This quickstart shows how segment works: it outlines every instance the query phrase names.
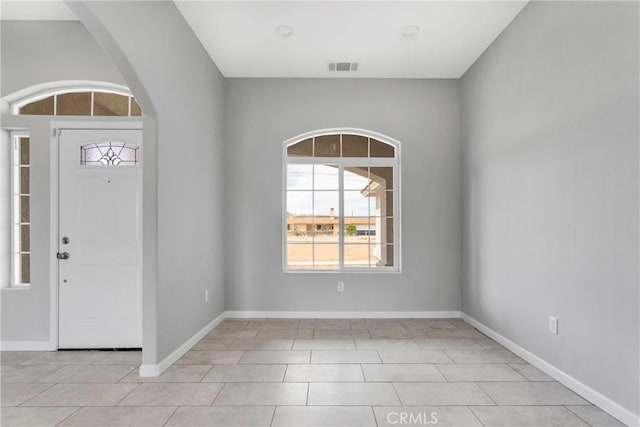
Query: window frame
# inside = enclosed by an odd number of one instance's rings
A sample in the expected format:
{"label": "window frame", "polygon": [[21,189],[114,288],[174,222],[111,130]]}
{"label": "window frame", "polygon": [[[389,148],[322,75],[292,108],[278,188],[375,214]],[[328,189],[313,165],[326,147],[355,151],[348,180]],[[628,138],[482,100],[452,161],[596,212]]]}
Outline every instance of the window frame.
{"label": "window frame", "polygon": [[[11,201],[11,253],[10,274],[11,280],[9,288],[18,289],[29,289],[32,283],[21,283],[22,271],[22,259],[21,228],[23,224],[21,221],[21,208],[22,203],[21,198],[23,195],[20,191],[21,153],[20,138],[30,138],[28,131],[10,131],[11,151]],[[29,222],[25,225],[29,225],[29,233],[31,236],[31,182],[29,182]],[[31,141],[29,141],[29,181],[31,181],[32,158]],[[31,260],[32,250],[30,241],[29,259]]]}
{"label": "window frame", "polygon": [[[282,194],[282,272],[287,273],[301,274],[308,273],[319,274],[334,273],[358,273],[362,274],[381,273],[402,273],[401,216],[401,181],[400,164],[401,154],[399,141],[382,134],[362,129],[346,128],[335,128],[304,133],[288,140],[283,143],[282,158]],[[301,164],[338,165],[339,171],[339,201],[338,224],[339,252],[338,269],[289,269],[287,262],[287,172],[289,164]],[[393,246],[394,266],[359,267],[344,267],[344,227],[345,223],[344,210],[344,167],[392,167],[394,184],[393,193],[393,231],[394,239]],[[374,157],[291,157],[287,156],[287,148],[306,139],[335,134],[340,134],[341,138],[344,134],[361,136],[378,140],[394,147],[396,155],[392,158]]]}

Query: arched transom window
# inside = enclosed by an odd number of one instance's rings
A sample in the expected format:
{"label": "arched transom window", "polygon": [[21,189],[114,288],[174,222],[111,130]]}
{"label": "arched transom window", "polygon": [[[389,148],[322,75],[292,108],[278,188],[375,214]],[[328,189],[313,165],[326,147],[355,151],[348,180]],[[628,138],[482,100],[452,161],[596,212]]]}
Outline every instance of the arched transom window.
{"label": "arched transom window", "polygon": [[24,115],[81,116],[141,116],[142,112],[134,97],[128,94],[102,90],[74,89],[63,92],[55,92],[43,94],[13,103],[12,108],[14,114]]}
{"label": "arched transom window", "polygon": [[399,271],[399,265],[399,170],[399,145],[381,136],[350,132],[336,132],[308,136],[285,145],[286,168],[285,179],[285,234],[284,271],[317,271]]}

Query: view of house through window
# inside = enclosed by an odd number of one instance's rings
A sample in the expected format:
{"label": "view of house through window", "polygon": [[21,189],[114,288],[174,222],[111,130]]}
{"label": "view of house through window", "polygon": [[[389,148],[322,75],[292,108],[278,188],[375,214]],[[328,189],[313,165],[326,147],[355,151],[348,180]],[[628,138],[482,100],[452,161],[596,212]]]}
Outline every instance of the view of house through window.
{"label": "view of house through window", "polygon": [[286,197],[286,270],[316,270],[397,269],[397,207],[394,202],[397,191],[397,149],[392,145],[367,136],[348,134],[334,134],[312,137],[287,146]]}

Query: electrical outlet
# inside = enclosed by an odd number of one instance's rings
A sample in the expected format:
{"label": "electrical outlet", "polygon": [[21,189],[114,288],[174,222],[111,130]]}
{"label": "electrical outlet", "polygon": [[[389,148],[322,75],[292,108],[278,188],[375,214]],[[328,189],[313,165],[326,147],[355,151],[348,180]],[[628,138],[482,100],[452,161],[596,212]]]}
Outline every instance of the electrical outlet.
{"label": "electrical outlet", "polygon": [[205,290],[204,296],[205,302],[206,303],[208,303],[209,299],[209,294],[208,290]]}
{"label": "electrical outlet", "polygon": [[549,316],[549,332],[550,332],[557,335],[558,333],[558,318],[553,316]]}
{"label": "electrical outlet", "polygon": [[338,282],[337,285],[337,291],[340,292],[344,292],[344,282]]}

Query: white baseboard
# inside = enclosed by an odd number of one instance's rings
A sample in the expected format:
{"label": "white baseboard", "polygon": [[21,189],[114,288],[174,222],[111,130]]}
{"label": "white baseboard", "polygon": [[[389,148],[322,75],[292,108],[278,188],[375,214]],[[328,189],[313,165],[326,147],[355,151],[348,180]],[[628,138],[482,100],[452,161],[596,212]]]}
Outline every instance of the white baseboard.
{"label": "white baseboard", "polygon": [[461,318],[461,311],[225,311],[225,318],[293,318],[316,319],[346,319],[377,318],[381,319],[390,318]]}
{"label": "white baseboard", "polygon": [[184,343],[168,356],[159,363],[157,364],[144,364],[139,367],[139,375],[142,377],[157,377],[174,363],[196,344],[199,341],[213,329],[225,318],[225,313],[223,312]]}
{"label": "white baseboard", "polygon": [[547,362],[505,337],[478,321],[464,313],[461,313],[462,318],[477,329],[520,357],[521,358],[547,374],[595,405],[607,412],[611,415],[629,426],[640,426],[640,417],[624,407]]}
{"label": "white baseboard", "polygon": [[52,351],[56,350],[49,341],[2,341],[0,344],[0,350],[3,351]]}

